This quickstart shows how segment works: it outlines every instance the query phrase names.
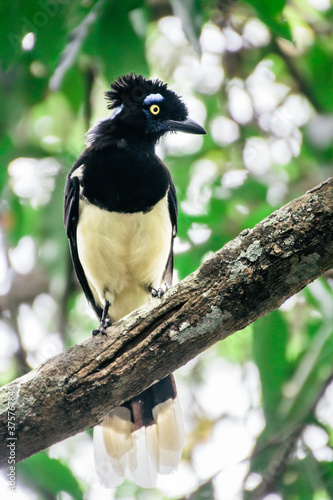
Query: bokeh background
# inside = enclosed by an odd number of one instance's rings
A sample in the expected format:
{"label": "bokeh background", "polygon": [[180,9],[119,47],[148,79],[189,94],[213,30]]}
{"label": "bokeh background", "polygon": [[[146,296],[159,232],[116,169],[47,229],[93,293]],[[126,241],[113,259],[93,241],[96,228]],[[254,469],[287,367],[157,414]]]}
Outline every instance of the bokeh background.
{"label": "bokeh background", "polygon": [[[167,136],[158,146],[158,153],[170,168],[177,190],[180,208],[175,264],[178,281],[194,271],[207,256],[290,200],[332,175],[333,103],[333,9],[330,0],[183,0],[38,0],[0,0],[0,343],[1,385],[11,381],[67,347],[88,337],[96,323],[74,277],[62,220],[62,200],[66,174],[84,146],[84,134],[91,125],[107,115],[103,93],[118,75],[131,71],[163,79],[185,99],[192,117],[208,128],[206,137],[181,134]],[[94,469],[91,430],[73,437],[17,465],[17,492],[8,493],[5,472],[0,477],[0,498],[17,500],[122,499],[126,500],[209,499],[324,500],[333,498],[333,312],[332,275],[327,274],[287,301],[282,307],[207,351],[176,373],[185,420],[186,442],[178,473],[160,479],[155,490],[142,490],[129,480],[112,492],[99,487]]]}

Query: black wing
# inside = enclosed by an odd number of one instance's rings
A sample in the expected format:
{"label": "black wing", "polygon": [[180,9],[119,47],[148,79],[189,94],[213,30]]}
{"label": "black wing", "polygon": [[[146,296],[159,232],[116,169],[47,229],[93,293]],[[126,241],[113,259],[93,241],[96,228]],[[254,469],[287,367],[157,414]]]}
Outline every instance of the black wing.
{"label": "black wing", "polygon": [[176,192],[175,187],[172,180],[170,175],[169,182],[168,201],[170,218],[172,225],[172,230],[171,245],[170,252],[165,271],[164,278],[165,282],[170,286],[172,285],[173,269],[174,264],[173,249],[173,243],[177,233],[177,220],[178,210]]}
{"label": "black wing", "polygon": [[67,177],[65,188],[64,209],[64,222],[67,236],[69,240],[71,255],[74,268],[80,284],[88,301],[94,309],[98,317],[100,318],[102,313],[101,307],[96,304],[79,258],[77,244],[77,227],[79,215],[79,207],[80,187],[79,178],[75,176],[71,177],[72,172],[81,165],[77,160]]}

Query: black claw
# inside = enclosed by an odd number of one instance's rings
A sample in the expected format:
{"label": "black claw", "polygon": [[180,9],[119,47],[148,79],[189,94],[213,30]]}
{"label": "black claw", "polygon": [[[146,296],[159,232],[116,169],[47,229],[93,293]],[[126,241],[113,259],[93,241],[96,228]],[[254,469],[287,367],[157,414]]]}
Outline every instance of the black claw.
{"label": "black claw", "polygon": [[101,320],[100,325],[99,323],[98,329],[92,330],[92,335],[93,337],[99,334],[101,334],[107,336],[107,334],[106,330],[112,323],[110,319],[108,318],[105,320]]}
{"label": "black claw", "polygon": [[152,297],[154,298],[159,297],[157,298],[161,298],[168,289],[169,287],[166,282],[162,286],[157,289],[153,288],[151,288],[150,292]]}
{"label": "black claw", "polygon": [[107,316],[110,304],[110,303],[106,301],[105,306],[103,310],[100,322],[98,329],[94,330],[92,330],[92,335],[93,337],[99,334],[105,335],[106,337],[107,333],[106,330],[112,323],[109,317]]}

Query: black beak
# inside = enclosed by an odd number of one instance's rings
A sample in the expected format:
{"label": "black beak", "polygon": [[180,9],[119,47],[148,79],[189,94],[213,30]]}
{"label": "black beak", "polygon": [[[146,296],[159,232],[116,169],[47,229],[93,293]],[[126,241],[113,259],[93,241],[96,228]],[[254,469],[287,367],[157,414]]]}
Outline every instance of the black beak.
{"label": "black beak", "polygon": [[197,134],[205,134],[207,133],[205,129],[193,120],[189,118],[185,119],[187,120],[182,121],[168,120],[166,121],[167,129],[170,131],[180,131],[188,133]]}

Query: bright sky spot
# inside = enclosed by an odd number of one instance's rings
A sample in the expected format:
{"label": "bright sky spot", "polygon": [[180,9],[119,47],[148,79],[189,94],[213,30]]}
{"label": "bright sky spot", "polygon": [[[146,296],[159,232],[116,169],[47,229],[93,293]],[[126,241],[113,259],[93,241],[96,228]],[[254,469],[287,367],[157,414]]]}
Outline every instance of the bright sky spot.
{"label": "bright sky spot", "polygon": [[200,135],[180,133],[175,134],[169,134],[163,138],[162,142],[165,148],[166,153],[178,156],[182,156],[197,153],[201,149],[203,142],[203,137]]}
{"label": "bright sky spot", "polygon": [[[204,374],[204,384],[197,387],[197,398],[200,404],[205,410],[206,415],[214,420],[226,412],[230,415],[237,416],[241,416],[249,409],[250,403],[248,393],[242,382],[242,371],[240,365],[230,363],[222,359],[212,361],[206,368]],[[227,373],[229,383],[221,384],[221,381]],[[216,394],[220,394],[217,399]]]}
{"label": "bright sky spot", "polygon": [[243,496],[243,481],[248,471],[248,465],[246,462],[228,466],[221,473],[217,475],[213,482],[214,486],[214,494],[215,492],[214,500],[240,500]]}
{"label": "bright sky spot", "polygon": [[8,170],[11,177],[13,190],[20,197],[29,199],[33,207],[46,204],[49,200],[55,185],[55,176],[58,172],[60,168],[60,164],[53,158],[46,158],[40,159],[20,157],[12,161],[9,165]]}
{"label": "bright sky spot", "polygon": [[242,82],[237,80],[232,80],[230,84],[228,91],[228,108],[231,115],[234,120],[238,123],[242,125],[247,123],[252,120],[253,116],[253,108],[252,101],[248,93],[242,86]]}
{"label": "bright sky spot", "polygon": [[271,156],[269,147],[267,143],[263,138],[259,137],[253,137],[248,139],[245,145],[243,152],[243,157],[246,168],[256,175],[261,175],[265,173],[270,169],[271,163]]}
{"label": "bright sky spot", "polygon": [[308,123],[307,127],[309,138],[311,142],[322,148],[326,148],[333,140],[333,115],[317,115],[312,117]]}
{"label": "bright sky spot", "polygon": [[234,169],[236,170],[229,170],[223,175],[222,180],[222,185],[227,188],[233,188],[241,186],[244,182],[245,181],[248,174],[248,171],[244,170],[238,170]]}
{"label": "bright sky spot", "polygon": [[251,472],[248,476],[245,482],[245,489],[251,491],[255,489],[261,482],[262,481],[262,477],[259,473]]}
{"label": "bright sky spot", "polygon": [[204,213],[212,195],[212,184],[215,180],[217,176],[217,168],[215,163],[207,159],[202,159],[193,164],[191,170],[191,179],[188,187],[185,201],[181,205],[183,210],[189,214],[197,214]]}
{"label": "bright sky spot", "polygon": [[184,461],[181,461],[177,470],[170,476],[163,475],[165,476],[160,475],[157,483],[157,487],[166,495],[170,498],[173,498],[185,495],[190,491],[194,490],[198,484],[197,476],[193,473],[192,469],[188,463]]}
{"label": "bright sky spot", "polygon": [[204,24],[201,34],[200,41],[202,52],[209,52],[215,54],[221,54],[225,51],[226,45],[226,40],[224,35],[220,29],[215,25],[210,23]]}
{"label": "bright sky spot", "polygon": [[189,250],[191,246],[189,242],[187,241],[179,240],[181,239],[177,236],[174,240],[174,250],[175,254],[178,254],[183,253]]}
{"label": "bright sky spot", "polygon": [[266,46],[270,41],[270,34],[266,26],[258,19],[252,18],[254,19],[249,19],[246,23],[244,27],[243,33],[243,37],[244,41],[253,46],[258,47]]}
{"label": "bright sky spot", "polygon": [[298,127],[303,125],[309,121],[310,115],[310,106],[308,102],[304,97],[299,95],[294,94],[287,97],[287,98],[281,107],[285,112],[286,116],[288,117],[290,121],[293,125]]}
{"label": "bright sky spot", "polygon": [[188,234],[191,241],[196,245],[202,244],[208,240],[212,232],[210,228],[204,224],[193,223],[188,231]]}
{"label": "bright sky spot", "polygon": [[302,436],[305,443],[311,450],[316,450],[325,446],[328,441],[328,437],[327,432],[323,429],[315,425],[307,425],[303,432]]}
{"label": "bright sky spot", "polygon": [[288,192],[288,190],[287,186],[284,182],[280,181],[274,181],[276,182],[271,183],[267,193],[267,200],[269,204],[273,207],[280,207],[283,202]]}
{"label": "bright sky spot", "polygon": [[330,0],[307,0],[309,4],[313,6],[315,8],[323,11],[327,10],[331,7],[331,3]]}
{"label": "bright sky spot", "polygon": [[9,250],[9,256],[11,265],[13,269],[17,272],[21,274],[25,274],[31,271],[34,266],[36,257],[35,252],[35,243],[32,237],[28,236],[23,236],[20,240],[17,246]]}
{"label": "bright sky spot", "polygon": [[214,118],[211,124],[211,130],[212,136],[217,145],[225,146],[234,142],[238,139],[240,135],[239,128],[238,124],[234,121],[228,118],[223,116],[218,117]]}
{"label": "bright sky spot", "polygon": [[239,34],[230,27],[226,27],[223,31],[223,33],[225,37],[226,43],[226,47],[228,51],[233,52],[239,51],[242,47],[243,45],[243,41],[241,35]]}
{"label": "bright sky spot", "polygon": [[[206,479],[215,473],[227,468],[229,469],[233,464],[237,464],[250,454],[254,441],[247,433],[242,423],[236,419],[226,418],[220,420],[214,425],[211,437],[205,442],[198,443],[193,450],[192,461],[195,470],[201,480]],[[238,480],[241,478],[238,474]],[[224,486],[227,487],[227,481]]]}
{"label": "bright sky spot", "polygon": [[224,72],[218,56],[214,54],[204,53],[201,58],[199,70],[197,74],[196,85],[197,90],[202,93],[207,94],[215,94],[218,90],[222,84],[224,79]]}
{"label": "bright sky spot", "polygon": [[275,82],[275,74],[270,70],[271,62],[272,61],[266,60],[257,65],[254,71],[246,80],[246,88],[253,100],[254,108],[257,114],[261,115],[261,114],[274,111],[288,93],[290,91],[289,87],[283,84]]}
{"label": "bright sky spot", "polygon": [[182,28],[182,24],[181,19],[175,16],[168,16],[160,19],[158,23],[159,28],[161,32],[169,41],[173,45],[177,47],[182,47],[188,43],[186,37]]}
{"label": "bright sky spot", "polygon": [[30,32],[26,34],[22,40],[22,47],[24,51],[31,51],[34,47],[36,38],[34,33],[32,32]]}
{"label": "bright sky spot", "polygon": [[271,152],[272,162],[278,165],[284,165],[289,163],[292,157],[292,152],[287,141],[284,139],[273,139],[269,142],[270,152]]}

